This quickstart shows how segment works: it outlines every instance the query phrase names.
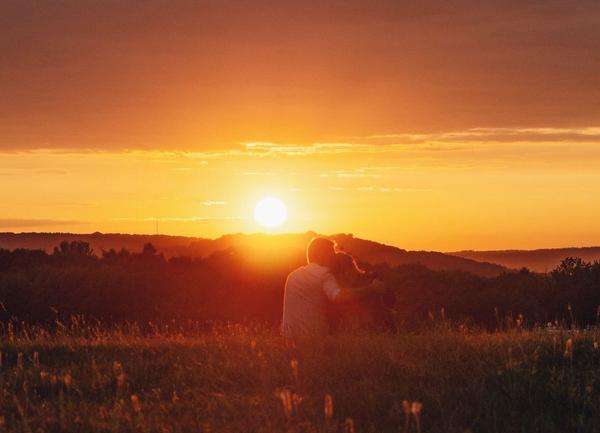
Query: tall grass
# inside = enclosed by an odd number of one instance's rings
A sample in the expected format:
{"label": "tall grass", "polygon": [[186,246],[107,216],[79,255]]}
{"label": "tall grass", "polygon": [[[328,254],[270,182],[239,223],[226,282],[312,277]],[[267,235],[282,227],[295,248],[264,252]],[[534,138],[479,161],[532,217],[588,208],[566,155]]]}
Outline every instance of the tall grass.
{"label": "tall grass", "polygon": [[92,432],[271,432],[278,431],[335,432],[600,432],[600,370],[599,331],[529,330],[489,333],[441,326],[418,334],[349,334],[290,345],[269,329],[226,326],[208,330],[192,327],[154,326],[149,333],[134,325],[110,328],[76,323],[50,330],[38,327],[4,328],[1,342],[0,389],[0,431],[21,432],[53,431]]}

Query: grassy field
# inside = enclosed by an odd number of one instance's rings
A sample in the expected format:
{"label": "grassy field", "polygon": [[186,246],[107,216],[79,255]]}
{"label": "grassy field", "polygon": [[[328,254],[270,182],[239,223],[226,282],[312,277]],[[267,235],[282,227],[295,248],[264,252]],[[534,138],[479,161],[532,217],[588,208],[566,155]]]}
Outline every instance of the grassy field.
{"label": "grassy field", "polygon": [[271,331],[226,326],[209,332],[164,330],[145,336],[130,328],[106,329],[78,327],[51,334],[40,328],[17,332],[5,329],[2,337],[0,431],[145,432],[354,432],[600,432],[600,353],[595,342],[600,340],[600,331],[534,331],[490,333],[452,330],[443,326],[418,334],[345,335],[290,347]]}

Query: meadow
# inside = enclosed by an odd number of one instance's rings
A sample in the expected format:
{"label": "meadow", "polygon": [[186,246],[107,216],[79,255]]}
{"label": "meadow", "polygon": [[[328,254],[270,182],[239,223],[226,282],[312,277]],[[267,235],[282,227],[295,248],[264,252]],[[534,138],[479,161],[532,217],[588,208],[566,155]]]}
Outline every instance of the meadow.
{"label": "meadow", "polygon": [[286,344],[273,329],[248,326],[216,326],[209,329],[189,324],[148,325],[143,331],[135,325],[107,326],[89,325],[76,321],[51,327],[5,326],[2,331],[0,381],[0,431],[5,432],[354,432],[600,432],[600,370],[599,331],[563,329],[515,329],[493,333],[452,326],[442,322],[417,333],[344,334],[315,341]]}

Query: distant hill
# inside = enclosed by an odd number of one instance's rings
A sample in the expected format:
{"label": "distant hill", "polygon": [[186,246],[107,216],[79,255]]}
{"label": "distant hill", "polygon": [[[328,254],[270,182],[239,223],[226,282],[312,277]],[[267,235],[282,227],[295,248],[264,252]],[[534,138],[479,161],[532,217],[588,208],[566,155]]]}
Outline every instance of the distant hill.
{"label": "distant hill", "polygon": [[457,257],[438,252],[430,251],[409,251],[395,247],[375,242],[354,237],[350,235],[341,234],[332,236],[341,247],[346,251],[365,261],[373,264],[386,262],[393,266],[407,264],[419,263],[433,270],[461,270],[482,276],[489,277],[496,276],[508,270],[501,265],[462,258],[460,262],[455,260]]}
{"label": "distant hill", "polygon": [[[104,250],[125,248],[131,251],[140,251],[145,243],[151,243],[162,253],[168,257],[178,256],[205,257],[215,252],[230,249],[242,250],[255,260],[286,260],[291,257],[298,258],[303,256],[306,244],[316,233],[266,235],[268,234],[229,234],[216,239],[210,239],[178,236],[156,235],[104,234],[96,232],[91,234],[51,233],[0,233],[0,248],[12,250],[17,248],[36,249],[43,249],[49,252],[63,240],[71,241],[76,240],[89,242],[95,253],[99,255]],[[410,251],[379,243],[354,237],[350,234],[337,234],[329,237],[335,240],[342,249],[354,255],[361,261],[375,264],[387,262],[391,266],[419,263],[433,270],[463,270],[477,275],[489,277],[498,275],[507,270],[502,266],[490,263],[483,263],[475,260],[437,252],[423,251]]]}
{"label": "distant hill", "polygon": [[565,257],[578,257],[586,261],[590,261],[600,260],[600,247],[588,247],[576,248],[572,248],[539,249],[535,250],[509,250],[487,251],[474,251],[470,250],[447,253],[455,256],[478,261],[487,261],[499,264],[510,268],[517,269],[525,267],[536,272],[548,272],[555,268]]}

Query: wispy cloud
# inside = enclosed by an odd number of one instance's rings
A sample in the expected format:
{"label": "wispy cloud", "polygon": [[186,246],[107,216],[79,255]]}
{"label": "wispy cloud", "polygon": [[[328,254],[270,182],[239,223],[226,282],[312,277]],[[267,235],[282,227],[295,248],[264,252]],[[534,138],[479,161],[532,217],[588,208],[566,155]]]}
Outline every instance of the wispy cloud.
{"label": "wispy cloud", "polygon": [[257,155],[282,154],[292,156],[296,156],[320,154],[335,154],[351,152],[368,151],[371,145],[367,143],[361,144],[362,143],[341,142],[321,143],[317,142],[309,144],[287,144],[267,142],[243,142],[241,144],[248,153]]}
{"label": "wispy cloud", "polygon": [[90,224],[86,221],[70,220],[42,219],[26,219],[16,218],[14,219],[0,219],[0,228],[14,228],[37,227],[60,226],[64,226],[81,225]]}
{"label": "wispy cloud", "polygon": [[366,178],[364,177],[373,178],[377,178],[381,177],[381,174],[368,171],[361,169],[357,169],[355,170],[335,170],[326,172],[319,175],[322,177],[327,177],[350,178]]}
{"label": "wispy cloud", "polygon": [[408,188],[397,187],[390,189],[395,192],[415,192],[419,193],[424,192],[430,192],[434,191],[434,189],[426,188],[412,188],[406,187]]}
{"label": "wispy cloud", "polygon": [[[262,141],[241,142],[234,146],[215,150],[189,151],[148,150],[96,151],[96,155],[110,156],[119,155],[139,161],[173,165],[173,169],[179,171],[187,171],[219,161],[253,158],[322,156],[352,154],[377,155],[419,155],[423,157],[430,155],[481,151],[506,144],[538,146],[545,145],[567,146],[573,144],[600,146],[600,126],[595,126],[576,128],[492,128],[482,127],[463,130],[428,133],[384,133],[361,136],[342,136],[331,142],[322,141],[309,143],[282,143]],[[89,155],[94,150],[68,149],[38,149],[20,152],[32,155]],[[367,167],[353,171],[341,171],[337,173],[327,173],[340,177],[366,177],[372,175],[375,170],[393,169],[393,167]],[[275,172],[267,171],[249,170],[241,173],[246,176],[272,176]],[[18,169],[0,167],[0,175],[22,174]],[[34,173],[65,174],[63,170],[43,169],[38,168]]]}
{"label": "wispy cloud", "polygon": [[356,188],[357,191],[366,192],[379,192],[383,193],[402,192],[402,193],[406,192],[411,193],[416,192],[420,193],[425,192],[429,192],[434,191],[433,189],[421,188],[399,187],[383,186],[385,187],[365,186],[361,186]]}
{"label": "wispy cloud", "polygon": [[191,217],[125,217],[113,218],[112,221],[119,222],[150,222],[154,221],[165,222],[194,222],[217,221],[240,220],[246,220],[248,217],[232,216],[210,217],[193,216]]}
{"label": "wispy cloud", "polygon": [[[351,136],[341,137],[342,141],[301,144],[262,142],[249,142],[241,143],[243,147],[241,154],[260,156],[278,155],[301,156],[321,154],[330,155],[349,153],[383,153],[409,151],[432,152],[444,152],[470,150],[495,144],[510,143],[520,144],[525,143],[535,144],[540,143],[548,144],[581,143],[591,143],[600,144],[600,127],[567,128],[482,128],[432,133],[405,133],[375,134],[363,136]],[[360,172],[352,173],[345,172],[338,175],[360,177]]]}
{"label": "wispy cloud", "polygon": [[273,176],[274,173],[272,172],[261,172],[255,171],[251,172],[248,171],[244,172],[243,171],[242,175],[247,176]]}
{"label": "wispy cloud", "polygon": [[371,143],[390,144],[415,144],[449,142],[453,143],[478,141],[489,142],[563,142],[567,141],[588,142],[600,142],[600,127],[568,128],[485,128],[481,127],[458,131],[453,131],[434,133],[409,133],[387,134],[376,134],[365,136],[346,137],[350,140],[363,141]]}
{"label": "wispy cloud", "polygon": [[4,169],[0,168],[0,176],[30,175],[64,175],[69,174],[69,171],[60,169],[46,168],[6,168]]}
{"label": "wispy cloud", "polygon": [[222,206],[226,204],[226,201],[218,200],[205,200],[207,201],[202,201],[200,204],[204,206],[212,207],[213,206]]}

